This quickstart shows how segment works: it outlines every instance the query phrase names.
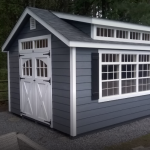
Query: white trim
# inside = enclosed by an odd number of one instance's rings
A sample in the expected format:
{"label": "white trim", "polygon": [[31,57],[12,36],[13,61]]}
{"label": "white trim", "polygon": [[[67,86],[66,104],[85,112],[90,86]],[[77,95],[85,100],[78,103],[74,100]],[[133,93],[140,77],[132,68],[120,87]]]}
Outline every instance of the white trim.
{"label": "white trim", "polygon": [[11,102],[10,89],[10,67],[9,56],[9,52],[7,52],[7,66],[8,80],[8,105],[9,109],[8,107],[9,112],[11,112]]}
{"label": "white trim", "polygon": [[117,27],[121,28],[130,29],[137,30],[150,31],[150,27],[148,26],[141,25],[129,23],[116,21],[106,19],[96,18],[87,17],[78,15],[66,14],[65,13],[53,12],[53,14],[54,14],[58,17],[64,19],[76,21],[88,23],[93,24],[108,26],[113,27]]}
{"label": "white trim", "polygon": [[76,125],[77,121],[76,120],[76,48],[70,48],[70,135],[72,136],[76,136],[77,132],[76,134],[76,127],[77,129]]}
{"label": "white trim", "polygon": [[111,43],[97,43],[85,42],[81,42],[71,41],[69,46],[72,47],[80,47],[93,48],[97,48],[112,49],[116,49],[114,50],[118,49],[133,50],[137,51],[138,50],[146,50],[150,51],[150,46],[142,45],[138,45],[138,43],[135,45],[121,44],[123,43],[118,44],[120,43],[113,43],[115,44]]}
{"label": "white trim", "polygon": [[[146,95],[150,94],[150,90],[144,91],[138,91],[138,85],[139,87],[138,83],[140,78],[138,75],[138,65],[141,64],[150,64],[150,62],[138,62],[139,58],[138,60],[139,54],[143,55],[142,54],[150,55],[150,52],[144,52],[140,51],[139,50],[138,55],[136,51],[127,51],[111,50],[103,50],[99,49],[98,51],[99,55],[99,98],[98,102],[103,102],[115,100],[127,98],[140,96],[145,95]],[[105,97],[102,97],[102,78],[101,74],[102,74],[101,66],[102,64],[105,65],[109,65],[113,64],[113,65],[117,64],[118,65],[119,63],[119,79],[115,79],[118,80],[119,82],[119,93],[118,95],[114,95]],[[136,76],[135,78],[131,78],[121,79],[121,65],[122,64],[137,64],[136,67]],[[136,80],[136,92],[133,93],[121,94],[121,81],[124,80],[131,80],[134,79]],[[101,55],[102,53],[107,54],[119,54],[119,62],[102,62],[101,59]],[[136,54],[136,62],[122,62],[121,61],[121,54]],[[106,80],[105,80],[106,82],[111,80]],[[141,77],[141,79],[144,78],[144,77]],[[150,78],[150,77],[145,77],[146,78]],[[112,80],[113,81],[115,81],[116,80]],[[120,61],[121,63],[120,65]]]}
{"label": "white trim", "polygon": [[[93,38],[95,40],[109,41],[122,42],[133,43],[146,44],[150,44],[150,41],[148,41],[142,40],[142,36],[143,32],[145,34],[149,34],[144,32],[146,31],[144,31],[134,30],[121,28],[111,27],[99,25],[92,25],[91,28],[91,38]],[[115,36],[111,37],[97,36],[97,28],[111,29],[114,30],[114,35]],[[116,31],[118,30],[127,31],[128,35],[128,37],[126,38],[117,38],[116,35]],[[139,40],[131,39],[130,38],[130,32],[136,32],[140,34],[140,38]]]}
{"label": "white trim", "polygon": [[54,29],[48,24],[45,22],[39,17],[30,10],[31,9],[26,8],[25,10],[19,19],[19,20],[13,29],[5,42],[2,47],[2,51],[4,51],[6,47],[17,30],[27,14],[29,14],[31,16],[37,21],[41,24],[52,33],[57,37],[63,41],[66,45],[69,45],[69,40],[67,39],[62,35]]}
{"label": "white trim", "polygon": [[[26,54],[34,52],[36,53],[40,53],[41,51],[41,53],[48,52],[51,50],[51,42],[50,43],[49,41],[51,41],[51,35],[51,34],[47,35],[46,35],[34,37],[29,38],[21,39],[18,40],[19,48],[19,53],[22,54]],[[42,48],[35,48],[35,42],[36,40],[40,40],[41,39],[48,39],[48,44],[48,47]],[[29,42],[27,41],[32,41],[33,45],[33,48],[32,49],[28,49],[22,50],[22,42]]]}
{"label": "white trim", "polygon": [[[124,45],[122,44],[99,43],[87,42],[70,41],[54,29],[48,24],[45,22],[39,17],[30,10],[31,9],[26,8],[22,15],[21,16],[19,20],[13,29],[5,42],[2,47],[2,51],[4,51],[7,45],[10,41],[13,36],[19,27],[21,23],[27,14],[28,14],[38,21],[40,23],[47,29],[57,37],[63,41],[67,46],[72,47],[78,47],[101,48],[121,49],[144,50],[150,50],[149,46],[144,46],[146,45],[141,46],[135,45],[129,45],[125,43]],[[107,20],[93,18],[99,21],[99,24],[109,26],[113,26],[117,27],[117,24],[122,24],[122,26],[118,26],[119,27],[125,28],[127,27],[126,24],[129,26],[133,26],[134,30],[137,30],[150,31],[150,27],[137,25],[130,24],[118,22]],[[91,20],[92,18],[81,17],[79,16],[71,15],[73,20],[80,19],[77,21],[82,21],[80,22],[86,21],[90,19]],[[111,22],[115,22],[116,24],[114,25],[111,24]],[[107,22],[107,24],[103,24],[103,22]],[[128,27],[128,29],[133,29],[130,27]],[[64,15],[63,13],[62,15]],[[134,41],[133,39],[132,41]],[[59,18],[59,15],[58,16]],[[77,18],[74,18],[75,17]],[[136,28],[137,27],[139,28]],[[19,46],[20,48],[20,45]]]}

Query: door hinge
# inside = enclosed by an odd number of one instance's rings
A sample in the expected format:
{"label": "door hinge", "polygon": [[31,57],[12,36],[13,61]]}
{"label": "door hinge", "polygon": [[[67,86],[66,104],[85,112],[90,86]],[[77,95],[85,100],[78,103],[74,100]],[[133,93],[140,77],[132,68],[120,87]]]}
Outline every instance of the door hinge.
{"label": "door hinge", "polygon": [[50,50],[48,53],[42,54],[45,55],[49,55],[50,58]]}
{"label": "door hinge", "polygon": [[24,56],[24,55],[19,54],[19,57]]}
{"label": "door hinge", "polygon": [[43,81],[48,82],[51,84],[51,79],[47,80],[43,80]]}
{"label": "door hinge", "polygon": [[49,121],[43,121],[51,125],[51,120]]}

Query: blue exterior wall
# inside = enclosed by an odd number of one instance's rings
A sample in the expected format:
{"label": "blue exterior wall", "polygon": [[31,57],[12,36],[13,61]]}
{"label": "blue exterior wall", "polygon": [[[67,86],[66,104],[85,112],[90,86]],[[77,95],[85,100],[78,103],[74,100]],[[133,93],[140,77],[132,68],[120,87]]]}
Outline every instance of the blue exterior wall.
{"label": "blue exterior wall", "polygon": [[77,88],[77,135],[87,132],[106,127],[134,119],[145,116],[150,115],[150,95],[142,96],[131,98],[121,99],[108,102],[99,103],[98,100],[91,100],[91,54],[92,52],[97,53],[99,49],[83,48],[77,48],[76,64],[77,80],[76,78],[77,82],[76,84]]}
{"label": "blue exterior wall", "polygon": [[[53,124],[54,128],[65,133],[69,134],[70,132],[70,68],[70,48],[68,47],[62,42],[52,34],[51,39],[52,41],[52,57],[51,55],[52,61],[52,83],[53,113]],[[9,51],[10,69],[10,90],[11,108],[11,112],[20,115],[20,89],[19,65],[18,40],[21,39],[51,34],[51,33],[40,24],[37,21],[37,26],[35,30],[30,30],[29,18],[27,20],[22,28],[18,33],[18,35],[13,39],[12,44],[6,49]]]}

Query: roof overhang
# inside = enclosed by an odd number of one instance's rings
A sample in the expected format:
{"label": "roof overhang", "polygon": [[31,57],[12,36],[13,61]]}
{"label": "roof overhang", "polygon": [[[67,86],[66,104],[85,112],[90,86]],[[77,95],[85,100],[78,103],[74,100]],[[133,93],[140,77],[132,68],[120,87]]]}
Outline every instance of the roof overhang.
{"label": "roof overhang", "polygon": [[87,23],[99,25],[105,26],[116,27],[120,28],[129,29],[144,31],[150,31],[150,27],[148,26],[141,25],[129,23],[124,22],[116,21],[105,19],[95,18],[82,16],[78,15],[74,15],[70,14],[62,13],[52,11],[52,13],[56,15],[58,17],[62,19],[64,19],[76,21]]}
{"label": "roof overhang", "polygon": [[133,50],[138,51],[136,50],[145,51],[150,51],[150,45],[143,45],[137,44],[131,45],[133,44],[118,43],[96,43],[84,42],[70,41],[69,44],[70,47],[76,47],[89,48],[93,48],[104,49],[108,49],[123,50],[131,50],[135,51]]}
{"label": "roof overhang", "polygon": [[[148,45],[140,45],[140,43],[135,44],[121,43],[103,43],[102,41],[96,42],[88,42],[74,41],[70,41],[65,37],[57,31],[44,21],[37,15],[34,13],[28,8],[27,7],[19,19],[17,23],[6,40],[2,47],[2,50],[3,52],[6,51],[6,48],[9,43],[10,43],[11,39],[12,39],[19,28],[22,22],[23,22],[27,15],[28,15],[34,18],[35,19],[48,30],[57,37],[68,46],[71,47],[79,47],[92,48],[96,48],[113,49],[117,49],[140,50],[150,50],[150,46]],[[66,15],[65,17],[63,16],[64,14],[52,12],[56,15],[61,18],[66,18],[70,17],[70,20],[77,20],[82,22],[85,21],[91,23],[91,22],[100,21],[99,23],[101,23],[101,19],[94,19],[86,17],[80,17],[72,15]],[[107,22],[108,21],[110,25],[111,24],[110,21],[107,20],[103,20]],[[125,24],[123,23],[119,23],[123,25]],[[137,25],[138,27],[140,26],[138,25]],[[61,14],[62,16],[59,15]],[[131,25],[133,26],[132,23]],[[136,26],[135,24],[134,26]],[[145,26],[144,28],[146,28]],[[84,19],[85,18],[87,19]],[[142,27],[143,29],[143,26]],[[150,28],[149,29],[150,31]]]}
{"label": "roof overhang", "polygon": [[5,49],[11,40],[21,24],[27,15],[29,15],[35,19],[47,29],[57,37],[62,40],[65,44],[69,46],[69,40],[67,39],[62,35],[58,32],[45,22],[39,17],[35,14],[28,8],[27,7],[19,19],[17,23],[14,27],[13,29],[6,40],[2,47],[2,51],[5,51]]}

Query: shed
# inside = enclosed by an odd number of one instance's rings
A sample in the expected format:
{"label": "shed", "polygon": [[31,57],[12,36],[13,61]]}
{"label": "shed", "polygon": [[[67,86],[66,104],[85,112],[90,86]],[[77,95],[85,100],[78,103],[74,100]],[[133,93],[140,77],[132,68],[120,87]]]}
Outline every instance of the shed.
{"label": "shed", "polygon": [[100,19],[62,13],[54,12],[42,9],[27,7],[23,13],[2,47],[2,52],[7,52],[8,60],[9,111],[18,115],[28,117],[46,124],[55,129],[65,133],[73,137],[93,130],[100,129],[135,119],[150,115],[150,27],[146,26],[109,20],[105,19]]}

